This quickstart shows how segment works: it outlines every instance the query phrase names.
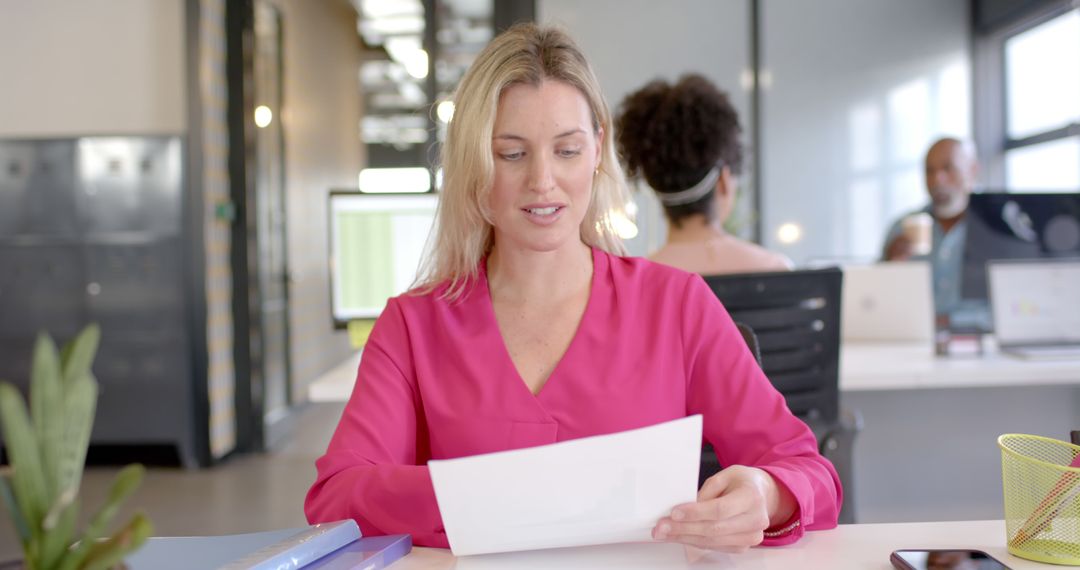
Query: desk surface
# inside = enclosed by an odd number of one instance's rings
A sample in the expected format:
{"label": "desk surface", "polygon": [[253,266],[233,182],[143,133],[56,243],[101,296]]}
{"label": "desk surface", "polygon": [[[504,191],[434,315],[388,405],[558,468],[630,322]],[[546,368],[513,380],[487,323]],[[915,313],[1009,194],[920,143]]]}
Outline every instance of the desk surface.
{"label": "desk surface", "polygon": [[[988,337],[986,341],[986,353],[981,356],[936,357],[930,343],[878,342],[845,342],[841,343],[840,389],[846,392],[946,388],[1080,384],[1080,360],[1026,360],[999,353],[992,339]],[[343,401],[348,399],[352,389],[359,357],[358,352],[313,383],[310,393],[312,401]]]}
{"label": "desk surface", "polygon": [[1027,360],[1000,353],[988,338],[985,355],[935,357],[932,345],[921,343],[890,343],[846,342],[841,344],[840,389],[847,392],[856,391],[895,390],[941,388],[1032,386],[1037,385],[1080,385],[1080,359]]}
{"label": "desk surface", "polygon": [[859,569],[891,570],[889,555],[893,550],[903,548],[967,548],[985,551],[1015,570],[1055,568],[1008,555],[1005,545],[1004,521],[842,525],[834,530],[808,533],[798,544],[782,547],[756,548],[738,556],[711,552],[698,560],[690,561],[681,546],[662,544],[636,544],[564,549],[455,558],[445,549],[415,548],[411,554],[390,567],[394,570],[460,570],[565,568],[569,569],[616,568],[623,570],[654,568],[735,568],[775,569],[810,568],[828,570]]}

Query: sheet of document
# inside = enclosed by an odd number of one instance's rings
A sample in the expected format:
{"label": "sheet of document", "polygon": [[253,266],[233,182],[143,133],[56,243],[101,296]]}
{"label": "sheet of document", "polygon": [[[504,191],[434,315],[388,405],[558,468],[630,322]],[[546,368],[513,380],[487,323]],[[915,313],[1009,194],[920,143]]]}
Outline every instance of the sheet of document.
{"label": "sheet of document", "polygon": [[651,540],[651,528],[677,504],[695,501],[702,439],[702,418],[697,415],[644,428],[537,447],[448,460],[433,460],[428,463],[438,503],[453,554],[464,555]]}

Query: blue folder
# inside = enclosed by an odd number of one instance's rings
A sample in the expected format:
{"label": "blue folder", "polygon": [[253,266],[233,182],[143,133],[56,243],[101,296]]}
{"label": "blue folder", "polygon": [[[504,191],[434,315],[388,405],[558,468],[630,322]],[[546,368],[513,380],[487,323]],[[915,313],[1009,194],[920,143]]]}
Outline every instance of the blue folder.
{"label": "blue folder", "polygon": [[153,537],[126,561],[131,570],[186,570],[194,568],[207,569],[220,568],[262,570],[266,568],[283,569],[351,570],[377,570],[385,567],[409,553],[412,545],[410,535],[397,535],[359,538],[360,533],[353,520],[309,527],[236,535],[197,537]]}

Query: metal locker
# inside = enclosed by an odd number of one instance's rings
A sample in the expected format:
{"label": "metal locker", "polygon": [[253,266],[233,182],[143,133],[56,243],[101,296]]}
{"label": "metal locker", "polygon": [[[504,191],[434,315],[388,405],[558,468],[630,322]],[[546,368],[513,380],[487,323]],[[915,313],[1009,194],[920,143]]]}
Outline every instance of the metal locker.
{"label": "metal locker", "polygon": [[106,242],[94,241],[86,245],[87,312],[89,320],[100,323],[105,333],[121,333],[136,332],[142,334],[160,335],[167,331],[169,336],[176,337],[182,335],[184,330],[182,253],[179,238],[158,239],[143,235],[136,235],[124,241]]}
{"label": "metal locker", "polygon": [[[84,310],[86,290],[82,272],[83,256],[82,248],[79,244],[63,245],[31,244],[16,245],[0,242],[0,336],[32,336],[43,329],[55,337],[73,335],[84,322],[86,315]],[[0,373],[6,370],[0,362]]]}
{"label": "metal locker", "polygon": [[93,444],[111,444],[140,445],[173,444],[182,463],[187,466],[195,466],[194,435],[191,426],[194,412],[190,385],[191,371],[188,357],[190,348],[185,338],[142,338],[128,334],[106,334],[104,330],[95,369],[101,382],[101,392],[92,440]]}
{"label": "metal locker", "polygon": [[24,390],[28,389],[31,370],[32,352],[35,339],[29,336],[7,338],[0,336],[0,379],[14,384]]}
{"label": "metal locker", "polygon": [[79,234],[75,205],[71,195],[75,178],[74,141],[0,141],[0,240],[17,236],[60,236],[74,238]]}
{"label": "metal locker", "polygon": [[180,231],[181,209],[182,168],[180,141],[176,138],[134,137],[79,138],[77,153],[78,198],[87,235],[121,232],[147,232],[157,235],[178,235]]}

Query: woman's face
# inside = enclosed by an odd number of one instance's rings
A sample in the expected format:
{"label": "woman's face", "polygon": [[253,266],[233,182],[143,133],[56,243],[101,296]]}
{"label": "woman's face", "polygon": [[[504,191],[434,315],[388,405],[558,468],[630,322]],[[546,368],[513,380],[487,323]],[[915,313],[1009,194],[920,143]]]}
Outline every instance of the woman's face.
{"label": "woman's face", "polygon": [[602,132],[594,132],[591,110],[584,95],[576,88],[560,81],[545,80],[538,86],[518,84],[504,90],[499,100],[492,141],[494,164],[494,180],[489,199],[494,225],[496,247],[540,252],[553,251],[581,243],[579,229],[590,203],[594,170],[599,166]]}

